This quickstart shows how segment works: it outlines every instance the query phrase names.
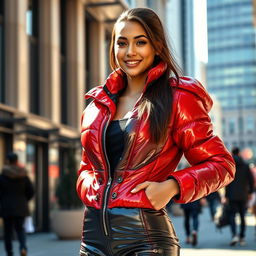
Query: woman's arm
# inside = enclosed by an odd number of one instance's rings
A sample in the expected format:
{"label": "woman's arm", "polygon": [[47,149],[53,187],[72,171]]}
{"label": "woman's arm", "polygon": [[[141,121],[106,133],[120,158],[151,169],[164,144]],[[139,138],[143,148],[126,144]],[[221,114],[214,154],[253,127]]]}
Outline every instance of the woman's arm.
{"label": "woman's arm", "polygon": [[[212,125],[208,112],[210,109],[205,107],[204,98],[209,96],[200,83],[191,79],[190,83],[192,83],[193,91],[185,90],[180,90],[175,112],[175,126],[173,130],[173,137],[176,144],[183,151],[186,158],[191,166],[182,170],[177,171],[170,174],[178,183],[180,188],[179,196],[174,198],[177,203],[184,203],[196,200],[205,196],[212,192],[216,191],[230,183],[233,180],[235,172],[235,166],[234,161],[231,155],[228,151],[219,137],[213,134]],[[194,94],[197,92],[196,88],[198,88],[198,94]]]}

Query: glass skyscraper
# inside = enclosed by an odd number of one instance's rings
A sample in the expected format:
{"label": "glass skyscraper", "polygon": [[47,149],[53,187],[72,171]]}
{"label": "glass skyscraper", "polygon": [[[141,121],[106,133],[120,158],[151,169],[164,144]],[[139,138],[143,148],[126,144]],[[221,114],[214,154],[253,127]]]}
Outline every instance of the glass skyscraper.
{"label": "glass skyscraper", "polygon": [[254,152],[254,158],[256,153],[256,58],[256,0],[207,0],[207,7],[208,35],[208,46],[209,52],[208,56],[207,79],[209,92],[215,95],[220,102],[223,114],[222,124],[223,134],[223,138],[228,148],[236,146],[241,148],[250,147]]}

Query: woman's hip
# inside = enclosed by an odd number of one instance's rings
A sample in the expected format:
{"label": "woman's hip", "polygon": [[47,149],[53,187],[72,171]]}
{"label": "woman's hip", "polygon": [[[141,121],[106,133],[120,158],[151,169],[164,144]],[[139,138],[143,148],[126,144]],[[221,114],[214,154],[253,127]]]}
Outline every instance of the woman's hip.
{"label": "woman's hip", "polygon": [[100,210],[92,208],[87,208],[85,213],[83,233],[81,250],[82,248],[84,252],[92,253],[90,255],[109,255],[121,256],[146,255],[154,255],[179,256],[179,246],[178,239],[170,219],[165,209],[158,210],[138,208],[117,208],[107,209],[105,213]]}

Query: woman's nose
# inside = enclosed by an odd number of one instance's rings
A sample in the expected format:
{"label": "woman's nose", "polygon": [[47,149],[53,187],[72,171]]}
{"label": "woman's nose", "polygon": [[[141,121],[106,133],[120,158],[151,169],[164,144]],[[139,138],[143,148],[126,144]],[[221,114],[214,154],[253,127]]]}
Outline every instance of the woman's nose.
{"label": "woman's nose", "polygon": [[127,49],[127,56],[132,56],[136,55],[136,50],[134,45],[130,44]]}

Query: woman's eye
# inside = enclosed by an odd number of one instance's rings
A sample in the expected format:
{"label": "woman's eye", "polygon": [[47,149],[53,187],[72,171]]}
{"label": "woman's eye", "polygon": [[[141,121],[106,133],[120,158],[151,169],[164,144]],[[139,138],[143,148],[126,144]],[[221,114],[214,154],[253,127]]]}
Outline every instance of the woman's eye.
{"label": "woman's eye", "polygon": [[121,47],[123,47],[127,44],[124,42],[119,42],[121,41],[117,42],[117,45]]}
{"label": "woman's eye", "polygon": [[140,41],[139,42],[138,40],[137,45],[141,46],[146,44],[147,42],[142,40]]}

